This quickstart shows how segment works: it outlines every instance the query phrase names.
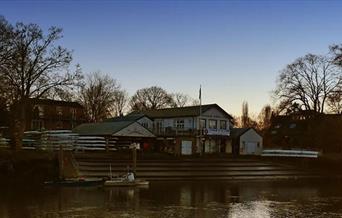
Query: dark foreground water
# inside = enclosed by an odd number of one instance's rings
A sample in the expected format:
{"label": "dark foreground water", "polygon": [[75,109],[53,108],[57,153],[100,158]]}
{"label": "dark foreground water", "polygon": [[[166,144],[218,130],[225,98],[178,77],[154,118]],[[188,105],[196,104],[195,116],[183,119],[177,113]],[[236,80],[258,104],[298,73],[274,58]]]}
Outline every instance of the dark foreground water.
{"label": "dark foreground water", "polygon": [[9,187],[1,186],[0,191],[0,218],[15,217],[25,218],[32,217],[45,217],[49,218],[62,217],[159,217],[165,218],[170,217],[249,217],[342,217],[342,182],[292,182],[286,181],[271,182],[259,181],[257,182],[154,182],[147,188],[113,188],[91,187],[42,187],[38,188],[22,187]]}

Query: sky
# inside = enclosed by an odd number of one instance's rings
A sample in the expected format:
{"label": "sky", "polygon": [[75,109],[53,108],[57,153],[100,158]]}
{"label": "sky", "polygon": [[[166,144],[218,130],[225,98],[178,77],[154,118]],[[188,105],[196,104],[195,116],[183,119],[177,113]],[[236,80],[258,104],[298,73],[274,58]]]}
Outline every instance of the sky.
{"label": "sky", "polygon": [[0,14],[13,24],[17,22],[36,23],[46,30],[51,26],[63,27],[63,38],[57,43],[73,51],[73,65],[80,64],[84,73],[99,71],[106,73],[118,80],[131,96],[136,90],[154,85],[158,85],[170,92],[182,92],[198,100],[199,85],[202,85],[202,104],[216,103],[229,113],[237,116],[241,114],[242,101],[247,101],[251,115],[257,115],[263,106],[273,102],[271,95],[276,86],[276,81],[280,71],[295,59],[308,53],[319,54],[327,54],[329,45],[342,43],[342,1],[293,1],[289,0],[277,1],[161,1],[154,0],[146,1],[106,1],[102,0],[74,1],[33,1],[1,0],[0,5]]}

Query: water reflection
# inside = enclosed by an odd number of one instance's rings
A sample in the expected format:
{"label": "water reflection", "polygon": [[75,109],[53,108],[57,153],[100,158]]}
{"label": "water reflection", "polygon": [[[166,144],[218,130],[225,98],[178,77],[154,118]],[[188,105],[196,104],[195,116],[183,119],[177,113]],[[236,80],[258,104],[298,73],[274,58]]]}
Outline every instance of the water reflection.
{"label": "water reflection", "polygon": [[286,181],[284,182],[237,182],[233,183],[225,182],[152,182],[149,187],[139,188],[113,188],[91,187],[86,188],[56,187],[42,187],[38,188],[26,187],[1,187],[0,204],[0,217],[8,218],[25,217],[47,217],[51,218],[60,217],[200,217],[294,217],[342,217],[342,191],[338,183],[303,183]]}

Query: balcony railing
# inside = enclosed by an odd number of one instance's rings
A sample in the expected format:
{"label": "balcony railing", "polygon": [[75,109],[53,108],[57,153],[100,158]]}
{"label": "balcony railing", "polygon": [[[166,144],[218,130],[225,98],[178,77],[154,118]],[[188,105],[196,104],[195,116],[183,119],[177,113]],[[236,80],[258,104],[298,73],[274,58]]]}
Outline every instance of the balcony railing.
{"label": "balcony railing", "polygon": [[186,135],[190,136],[191,135],[195,135],[197,134],[197,130],[193,129],[185,129],[177,128],[167,127],[165,128],[153,129],[153,133],[156,135],[170,136],[181,135]]}
{"label": "balcony railing", "polygon": [[229,130],[220,130],[222,129],[216,130],[208,130],[204,129],[201,133],[200,130],[196,129],[189,128],[187,129],[177,128],[169,127],[165,127],[167,128],[153,129],[153,133],[158,136],[189,136],[208,135],[216,135],[229,136]]}

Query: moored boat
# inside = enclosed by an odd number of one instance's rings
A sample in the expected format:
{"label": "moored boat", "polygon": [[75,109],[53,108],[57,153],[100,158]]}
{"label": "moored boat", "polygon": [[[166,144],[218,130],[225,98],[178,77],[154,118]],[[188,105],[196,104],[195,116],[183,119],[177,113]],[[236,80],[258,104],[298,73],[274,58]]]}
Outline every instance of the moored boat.
{"label": "moored boat", "polygon": [[104,182],[104,186],[119,187],[124,187],[141,186],[147,186],[149,185],[149,181],[144,180],[140,179],[135,179],[134,181],[130,181],[122,179],[112,179]]}
{"label": "moored boat", "polygon": [[100,178],[71,178],[69,179],[60,180],[54,181],[48,181],[44,183],[44,185],[48,185],[65,186],[93,186],[102,185],[104,182],[104,180]]}
{"label": "moored boat", "polygon": [[114,177],[113,179],[113,176],[111,168],[111,163],[109,166],[110,171],[110,175],[109,180],[107,180],[104,182],[104,186],[119,187],[123,187],[142,186],[147,186],[149,185],[149,181],[144,180],[140,179],[136,179],[134,173],[130,171],[130,168],[128,167],[128,173],[120,177]]}

